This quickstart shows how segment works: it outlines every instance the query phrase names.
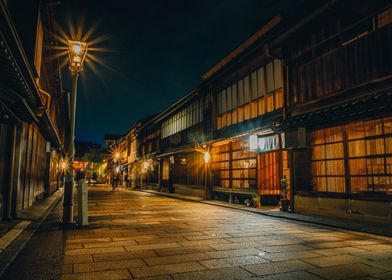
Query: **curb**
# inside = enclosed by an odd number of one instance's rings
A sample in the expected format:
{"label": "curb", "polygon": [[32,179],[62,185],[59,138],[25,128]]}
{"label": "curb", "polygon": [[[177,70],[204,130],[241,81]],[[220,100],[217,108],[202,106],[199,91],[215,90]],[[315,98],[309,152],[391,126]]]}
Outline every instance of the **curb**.
{"label": "curb", "polygon": [[290,217],[280,216],[272,214],[266,212],[262,212],[255,210],[245,208],[241,208],[229,205],[220,204],[211,202],[207,200],[199,200],[183,197],[176,196],[164,193],[157,192],[148,190],[135,190],[138,191],[153,194],[161,196],[173,198],[175,199],[187,201],[199,203],[231,209],[267,216],[272,218],[283,219],[291,221],[297,221],[305,223],[313,224],[326,227],[334,228],[342,230],[359,235],[366,236],[370,235],[374,238],[377,238],[383,240],[391,241],[392,236],[386,233],[382,233],[373,231],[369,231],[345,227],[328,223],[324,223],[320,221],[310,221],[306,219],[303,219],[295,217]]}
{"label": "curb", "polygon": [[23,249],[27,243],[52,211],[61,201],[64,194],[63,190],[59,190],[56,192],[60,192],[58,197],[51,202],[51,203],[39,218],[30,222],[32,223],[24,229],[9,245],[0,255],[0,280],[8,268]]}

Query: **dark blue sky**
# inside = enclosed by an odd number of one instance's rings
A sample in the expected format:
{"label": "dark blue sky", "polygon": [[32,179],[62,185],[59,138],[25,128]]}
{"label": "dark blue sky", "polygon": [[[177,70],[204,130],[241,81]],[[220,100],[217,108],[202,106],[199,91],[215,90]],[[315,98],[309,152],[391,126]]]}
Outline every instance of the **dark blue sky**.
{"label": "dark blue sky", "polygon": [[[62,22],[71,15],[75,26],[83,23],[85,31],[98,24],[91,38],[102,37],[106,38],[96,46],[109,49],[111,52],[98,52],[94,53],[106,66],[94,63],[95,72],[90,67],[86,67],[79,80],[76,134],[76,139],[102,143],[104,133],[121,134],[135,121],[164,109],[199,83],[201,75],[228,53],[256,31],[290,1],[278,0],[208,0],[187,1],[171,0],[142,1],[64,0],[60,7],[61,11],[59,22]],[[70,89],[69,72],[64,70],[64,87]]]}

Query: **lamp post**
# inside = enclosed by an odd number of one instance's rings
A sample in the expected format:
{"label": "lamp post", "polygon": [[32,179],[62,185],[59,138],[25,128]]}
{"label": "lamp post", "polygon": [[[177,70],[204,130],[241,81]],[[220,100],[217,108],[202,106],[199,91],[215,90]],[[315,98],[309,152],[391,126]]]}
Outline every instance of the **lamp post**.
{"label": "lamp post", "polygon": [[76,112],[77,84],[79,74],[83,69],[83,64],[86,57],[88,47],[86,42],[75,41],[67,40],[68,47],[67,49],[68,53],[69,67],[72,77],[72,89],[70,99],[70,128],[68,136],[67,147],[67,154],[70,165],[66,177],[64,192],[63,222],[65,225],[74,223],[73,206],[73,198],[74,176],[73,164],[75,151],[74,142]]}
{"label": "lamp post", "polygon": [[205,171],[205,198],[207,199],[211,198],[209,197],[208,184],[208,164],[210,160],[210,154],[208,150],[204,152]]}

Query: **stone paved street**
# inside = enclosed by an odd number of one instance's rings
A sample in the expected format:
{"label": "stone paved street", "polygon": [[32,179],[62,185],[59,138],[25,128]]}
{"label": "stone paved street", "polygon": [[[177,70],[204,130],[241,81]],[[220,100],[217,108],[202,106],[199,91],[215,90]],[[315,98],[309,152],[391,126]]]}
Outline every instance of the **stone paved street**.
{"label": "stone paved street", "polygon": [[342,231],[309,224],[268,217],[262,215],[194,202],[183,201],[141,192],[120,190],[113,192],[108,188],[90,186],[89,195],[90,226],[84,229],[68,230],[67,237],[62,279],[164,279],[184,280],[189,279],[327,279],[392,279],[392,240],[375,236]]}

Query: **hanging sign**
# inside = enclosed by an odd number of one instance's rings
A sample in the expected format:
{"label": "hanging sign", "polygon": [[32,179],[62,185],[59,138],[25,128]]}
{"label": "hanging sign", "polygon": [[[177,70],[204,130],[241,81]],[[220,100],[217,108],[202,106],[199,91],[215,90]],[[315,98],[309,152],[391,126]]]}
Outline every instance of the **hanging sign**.
{"label": "hanging sign", "polygon": [[266,152],[275,150],[280,149],[279,139],[279,135],[277,134],[273,135],[264,137],[260,137],[258,140],[258,147],[260,152]]}

